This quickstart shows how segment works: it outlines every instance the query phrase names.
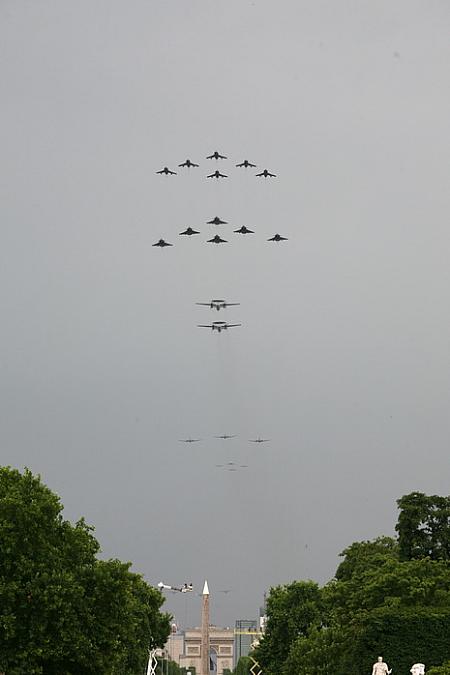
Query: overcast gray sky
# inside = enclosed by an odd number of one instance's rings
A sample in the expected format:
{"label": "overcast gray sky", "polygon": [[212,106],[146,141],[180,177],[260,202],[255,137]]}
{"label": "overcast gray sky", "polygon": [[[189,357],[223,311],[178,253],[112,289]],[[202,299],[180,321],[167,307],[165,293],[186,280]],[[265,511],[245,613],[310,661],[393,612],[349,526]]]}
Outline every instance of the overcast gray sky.
{"label": "overcast gray sky", "polygon": [[[132,561],[151,583],[192,581],[199,591],[207,577],[212,595],[212,620],[221,625],[255,616],[266,588],[303,577],[325,582],[334,574],[340,551],[351,542],[394,532],[397,498],[412,490],[449,494],[450,327],[449,202],[450,5],[447,0],[226,0],[77,0],[2,0],[0,7],[1,145],[0,346],[0,463],[30,468],[60,495],[70,520],[83,516],[94,526],[104,554]],[[169,596],[167,604],[182,626],[198,623],[199,597]],[[223,318],[244,324],[220,336],[196,325]],[[230,158],[217,166],[230,176],[226,181],[205,180],[217,164],[204,158],[216,149]],[[242,303],[219,314],[193,304],[217,297]],[[234,168],[245,158],[278,174],[274,180],[255,179],[255,170]],[[164,166],[175,167],[188,157],[201,166],[169,177],[154,174]],[[250,467],[227,473],[214,465],[230,461]],[[230,241],[222,247],[204,243],[218,231]],[[217,214],[231,224],[217,228],[205,223]],[[265,241],[277,231],[290,239],[279,245]],[[176,245],[163,250],[151,246],[161,236]],[[202,231],[198,237],[177,236],[188,225]],[[231,231],[244,224],[256,233],[244,237]],[[257,434],[272,439],[265,445],[247,443]],[[239,437],[225,442],[211,437],[225,432]],[[205,439],[189,446],[177,440],[189,436]]]}

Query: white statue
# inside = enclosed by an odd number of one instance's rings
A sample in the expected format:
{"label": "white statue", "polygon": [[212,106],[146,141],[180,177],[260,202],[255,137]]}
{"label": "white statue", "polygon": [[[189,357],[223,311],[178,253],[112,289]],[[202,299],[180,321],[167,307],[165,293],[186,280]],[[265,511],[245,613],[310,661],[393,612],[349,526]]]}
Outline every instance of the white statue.
{"label": "white statue", "polygon": [[[389,675],[392,671],[392,669],[388,669],[388,665],[384,662],[383,661],[383,657],[379,656],[376,663],[373,665],[372,674],[373,675]],[[415,673],[412,675],[416,675]]]}
{"label": "white statue", "polygon": [[416,663],[411,667],[410,671],[412,675],[425,675],[425,665],[421,663]]}

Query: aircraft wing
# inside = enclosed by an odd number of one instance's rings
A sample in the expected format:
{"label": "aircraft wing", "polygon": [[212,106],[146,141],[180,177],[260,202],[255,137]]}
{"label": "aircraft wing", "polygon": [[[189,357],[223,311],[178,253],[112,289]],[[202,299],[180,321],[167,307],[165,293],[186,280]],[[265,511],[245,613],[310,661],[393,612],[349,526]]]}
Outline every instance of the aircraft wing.
{"label": "aircraft wing", "polygon": [[208,307],[212,304],[210,303],[197,302],[194,304],[204,306],[208,306]]}
{"label": "aircraft wing", "polygon": [[226,326],[227,328],[240,326],[243,324],[227,324]]}
{"label": "aircraft wing", "polygon": [[232,306],[237,306],[241,304],[239,303],[227,303],[226,302],[225,307]]}
{"label": "aircraft wing", "polygon": [[197,325],[197,327],[204,327],[211,328],[214,326],[210,325]]}

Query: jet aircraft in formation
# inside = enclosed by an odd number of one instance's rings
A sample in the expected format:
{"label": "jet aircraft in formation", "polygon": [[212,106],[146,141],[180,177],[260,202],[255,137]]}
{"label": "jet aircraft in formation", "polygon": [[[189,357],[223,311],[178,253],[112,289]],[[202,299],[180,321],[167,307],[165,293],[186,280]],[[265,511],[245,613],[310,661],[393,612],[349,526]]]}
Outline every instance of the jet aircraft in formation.
{"label": "jet aircraft in formation", "polygon": [[242,227],[236,230],[234,230],[235,233],[239,233],[244,234],[253,233],[255,232],[249,229],[245,227],[247,226],[242,226]]}
{"label": "jet aircraft in formation", "polygon": [[228,176],[224,174],[223,174],[219,172],[221,171],[217,170],[212,174],[208,175],[207,178],[217,178],[215,179],[224,178],[228,178]]}
{"label": "jet aircraft in formation", "polygon": [[237,437],[235,436],[237,435],[233,435],[224,434],[216,436],[215,437],[215,438],[220,439],[226,440]]}
{"label": "jet aircraft in formation", "polygon": [[194,439],[189,437],[190,438],[183,439],[179,439],[180,442],[189,443],[193,443],[201,441],[203,439],[195,438]]}
{"label": "jet aircraft in formation", "polygon": [[201,302],[194,303],[198,305],[210,307],[210,309],[215,309],[218,311],[223,308],[224,309],[230,306],[236,306],[241,304],[239,303],[229,303],[224,300],[211,300],[211,301],[207,303]]}
{"label": "jet aircraft in formation", "polygon": [[277,233],[273,237],[268,239],[268,241],[275,241],[277,242],[287,240],[287,238],[282,236],[281,235]]}
{"label": "jet aircraft in formation", "polygon": [[245,168],[249,167],[256,168],[257,165],[250,163],[246,158],[242,163],[236,164],[236,167],[240,168],[241,167],[245,167]]}
{"label": "jet aircraft in formation", "polygon": [[259,437],[254,439],[249,439],[249,442],[258,443],[262,443],[271,441],[269,440],[271,439],[267,439]]}
{"label": "jet aircraft in formation", "polygon": [[207,224],[212,224],[216,225],[227,224],[227,221],[225,221],[221,219],[217,216],[215,216],[215,218],[209,221],[207,221]]}
{"label": "jet aircraft in formation", "polygon": [[217,159],[215,160],[223,159],[227,159],[227,157],[222,155],[216,151],[213,154],[205,158],[208,159]]}
{"label": "jet aircraft in formation", "polygon": [[157,174],[173,175],[177,175],[176,172],[169,170],[167,166],[162,169],[163,170],[156,171]]}
{"label": "jet aircraft in formation", "polygon": [[173,244],[167,242],[163,239],[159,239],[158,242],[155,243],[151,246],[164,247],[169,246],[173,246]]}
{"label": "jet aircraft in formation", "polygon": [[218,244],[223,243],[227,243],[227,240],[222,239],[219,235],[215,235],[212,239],[208,240],[207,239],[207,243],[213,243]]}
{"label": "jet aircraft in formation", "polygon": [[186,235],[190,236],[192,235],[199,234],[200,232],[195,230],[189,226],[185,231],[178,233],[181,235]]}
{"label": "jet aircraft in formation", "polygon": [[182,167],[188,167],[186,168],[194,167],[198,167],[199,165],[192,162],[191,161],[190,159],[186,159],[185,162],[182,163],[177,166]]}
{"label": "jet aircraft in formation", "polygon": [[264,178],[271,177],[276,177],[276,174],[271,173],[266,169],[265,169],[260,173],[255,175],[258,177],[266,177]]}
{"label": "jet aircraft in formation", "polygon": [[212,331],[216,331],[220,333],[221,331],[226,330],[232,327],[235,327],[243,325],[241,324],[228,324],[227,322],[219,321],[215,321],[211,323],[213,324],[207,325],[203,325],[199,324],[198,327],[204,327],[212,329]]}

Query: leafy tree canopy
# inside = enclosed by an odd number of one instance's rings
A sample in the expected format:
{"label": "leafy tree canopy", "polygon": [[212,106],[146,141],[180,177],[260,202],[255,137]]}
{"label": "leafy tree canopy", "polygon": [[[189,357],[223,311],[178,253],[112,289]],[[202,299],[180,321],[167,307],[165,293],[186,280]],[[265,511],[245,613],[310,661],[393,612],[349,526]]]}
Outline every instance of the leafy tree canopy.
{"label": "leafy tree canopy", "polygon": [[102,561],[96,558],[100,548],[89,527],[82,519],[74,525],[63,519],[61,500],[27,469],[24,473],[8,468],[0,468],[0,670],[12,675],[110,675],[115,672],[126,675],[142,671],[150,647],[163,645],[170,631],[168,615],[159,612],[164,599],[157,589],[152,588],[138,575],[130,572],[130,564],[116,560]]}
{"label": "leafy tree canopy", "polygon": [[397,502],[400,512],[396,529],[398,536],[401,560],[407,560],[428,557],[434,560],[450,560],[450,496],[444,497],[435,495],[429,496],[419,492],[414,492],[400,498]]}

